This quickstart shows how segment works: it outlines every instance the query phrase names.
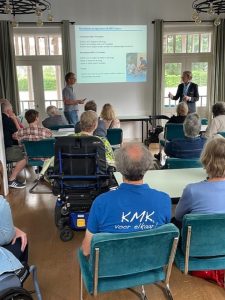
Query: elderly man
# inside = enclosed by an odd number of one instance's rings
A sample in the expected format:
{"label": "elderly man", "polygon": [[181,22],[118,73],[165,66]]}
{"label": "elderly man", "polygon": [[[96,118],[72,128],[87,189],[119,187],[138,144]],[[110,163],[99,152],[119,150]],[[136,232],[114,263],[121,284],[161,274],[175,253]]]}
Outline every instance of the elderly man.
{"label": "elderly man", "polygon": [[117,190],[112,191],[102,194],[95,199],[90,212],[85,237],[82,244],[82,249],[85,256],[89,255],[90,251],[90,245],[93,234],[100,232],[117,233],[123,233],[146,230],[154,228],[170,222],[171,214],[171,201],[168,195],[162,192],[152,189],[146,184],[143,183],[143,177],[146,171],[152,166],[153,160],[151,154],[143,145],[135,143],[128,143],[123,146],[117,151],[115,156],[117,169],[123,174],[123,182]]}
{"label": "elderly man", "polygon": [[48,117],[42,121],[43,126],[50,129],[55,126],[60,126],[67,125],[68,123],[64,116],[60,114],[60,113],[57,107],[52,105],[47,107],[46,111],[48,115]]}
{"label": "elderly man", "polygon": [[200,136],[199,134],[201,127],[201,120],[198,114],[196,113],[192,113],[187,116],[184,122],[183,127],[185,138],[175,139],[165,144],[165,152],[167,156],[178,158],[199,158],[206,140],[205,138]]}
{"label": "elderly man", "polygon": [[15,134],[20,128],[17,118],[13,111],[12,106],[8,100],[2,100],[1,104],[2,116],[3,131],[5,148],[6,160],[9,161],[16,162],[16,164],[9,178],[9,182],[8,183],[9,187],[14,188],[25,188],[25,184],[19,182],[17,179],[18,174],[25,168],[26,164],[26,160],[24,155],[23,150],[18,144],[18,142],[16,139]]}

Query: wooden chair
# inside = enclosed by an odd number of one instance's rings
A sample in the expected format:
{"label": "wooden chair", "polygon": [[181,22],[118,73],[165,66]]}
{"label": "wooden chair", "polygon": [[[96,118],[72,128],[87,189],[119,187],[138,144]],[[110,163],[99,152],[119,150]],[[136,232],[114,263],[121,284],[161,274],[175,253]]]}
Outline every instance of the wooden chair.
{"label": "wooden chair", "polygon": [[[175,225],[171,224],[167,224],[155,229],[140,232],[124,233],[99,233],[94,235],[91,242],[91,252],[88,260],[83,254],[82,250],[78,250],[78,257],[81,273],[81,288],[80,299],[83,300],[83,281],[88,292],[96,297],[99,292],[111,291],[128,288],[143,300],[147,300],[143,285],[155,283],[160,281],[164,281],[167,295],[169,299],[173,299],[169,286],[169,280],[179,235],[179,231]],[[142,286],[142,291],[139,293],[130,288],[137,286]]]}

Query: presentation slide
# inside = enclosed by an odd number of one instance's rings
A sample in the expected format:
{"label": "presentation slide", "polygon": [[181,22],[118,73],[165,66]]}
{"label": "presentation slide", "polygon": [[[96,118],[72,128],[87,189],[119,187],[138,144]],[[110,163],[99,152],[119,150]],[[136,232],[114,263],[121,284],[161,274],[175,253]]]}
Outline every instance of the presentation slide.
{"label": "presentation slide", "polygon": [[77,83],[100,83],[123,82],[145,82],[147,79],[148,64],[147,59],[147,25],[75,25],[76,58],[77,74]]}

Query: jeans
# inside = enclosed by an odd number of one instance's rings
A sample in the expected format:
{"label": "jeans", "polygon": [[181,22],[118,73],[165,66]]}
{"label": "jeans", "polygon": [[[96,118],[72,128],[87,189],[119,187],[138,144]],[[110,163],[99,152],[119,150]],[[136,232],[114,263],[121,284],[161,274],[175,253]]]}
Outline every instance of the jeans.
{"label": "jeans", "polygon": [[78,116],[78,112],[77,110],[74,110],[70,111],[64,111],[65,118],[66,118],[69,124],[72,124],[76,125],[76,124],[79,120]]}

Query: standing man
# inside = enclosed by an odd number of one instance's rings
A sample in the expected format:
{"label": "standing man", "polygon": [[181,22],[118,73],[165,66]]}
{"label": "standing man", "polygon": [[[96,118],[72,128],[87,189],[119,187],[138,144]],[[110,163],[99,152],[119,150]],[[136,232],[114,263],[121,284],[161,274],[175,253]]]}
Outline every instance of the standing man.
{"label": "standing man", "polygon": [[119,186],[117,190],[112,191],[102,194],[95,199],[92,205],[89,216],[85,237],[82,244],[82,249],[85,256],[90,255],[90,245],[93,234],[101,232],[114,233],[123,233],[153,229],[162,225],[170,222],[171,214],[171,200],[167,194],[151,188],[146,184],[143,183],[143,177],[147,170],[152,166],[153,162],[151,154],[147,148],[140,144],[134,143],[124,144],[119,150],[116,150],[115,154],[116,166],[118,171],[120,171],[123,177],[123,183]]}
{"label": "standing man", "polygon": [[75,126],[78,121],[78,104],[84,104],[84,101],[87,99],[76,99],[76,97],[75,93],[73,89],[73,86],[76,82],[76,77],[74,73],[70,72],[65,75],[65,77],[66,85],[62,92],[62,94],[64,105],[64,114],[69,124],[74,124]]}
{"label": "standing man", "polygon": [[171,93],[169,91],[168,97],[172,100],[178,100],[179,98],[179,102],[183,101],[187,103],[188,107],[188,113],[191,113],[196,112],[196,104],[195,102],[199,100],[199,98],[198,85],[192,82],[191,83],[192,77],[192,73],[189,71],[184,71],[181,78],[182,78],[183,83],[179,84],[176,95],[175,96]]}

